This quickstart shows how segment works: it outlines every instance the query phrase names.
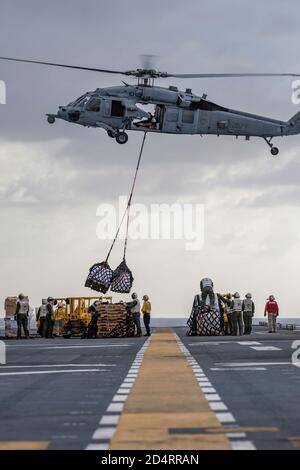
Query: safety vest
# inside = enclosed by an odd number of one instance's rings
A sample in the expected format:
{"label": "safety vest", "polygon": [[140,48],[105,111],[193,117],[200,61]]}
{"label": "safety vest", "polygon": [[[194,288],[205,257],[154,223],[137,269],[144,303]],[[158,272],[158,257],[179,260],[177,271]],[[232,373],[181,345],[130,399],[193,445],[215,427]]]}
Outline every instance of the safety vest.
{"label": "safety vest", "polygon": [[203,288],[208,287],[213,287],[213,283],[211,279],[209,278],[205,278],[200,282],[202,282],[202,286]]}
{"label": "safety vest", "polygon": [[134,299],[138,302],[137,303],[134,307],[131,308],[131,313],[140,313],[141,305],[140,306],[140,301],[138,299]]}
{"label": "safety vest", "polygon": [[147,313],[149,313],[150,315],[151,311],[151,303],[148,301],[144,301],[143,305],[142,310],[144,314]]}
{"label": "safety vest", "polygon": [[47,305],[43,304],[42,304],[40,308],[40,318],[45,318],[47,314],[48,310],[47,309]]}
{"label": "safety vest", "polygon": [[28,314],[29,310],[29,304],[28,300],[18,300],[18,302],[20,306],[18,313],[19,314]]}
{"label": "safety vest", "polygon": [[233,301],[233,305],[232,310],[235,311],[242,311],[242,300],[239,298],[235,298]]}
{"label": "safety vest", "polygon": [[244,311],[247,312],[252,312],[253,310],[253,301],[251,299],[247,298],[246,298],[243,303],[244,303]]}
{"label": "safety vest", "polygon": [[230,304],[229,306],[226,302],[225,307],[225,309],[227,313],[227,315],[230,315],[232,313],[232,309]]}

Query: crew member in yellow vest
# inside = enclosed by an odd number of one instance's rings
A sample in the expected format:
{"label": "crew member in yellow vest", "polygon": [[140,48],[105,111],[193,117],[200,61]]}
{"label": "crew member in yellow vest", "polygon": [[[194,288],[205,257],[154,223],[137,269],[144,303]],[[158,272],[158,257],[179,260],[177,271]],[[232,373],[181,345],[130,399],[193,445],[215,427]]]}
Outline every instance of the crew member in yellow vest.
{"label": "crew member in yellow vest", "polygon": [[142,309],[144,325],[146,330],[146,334],[143,336],[149,336],[151,335],[150,326],[151,306],[148,295],[144,295],[143,298],[143,304]]}

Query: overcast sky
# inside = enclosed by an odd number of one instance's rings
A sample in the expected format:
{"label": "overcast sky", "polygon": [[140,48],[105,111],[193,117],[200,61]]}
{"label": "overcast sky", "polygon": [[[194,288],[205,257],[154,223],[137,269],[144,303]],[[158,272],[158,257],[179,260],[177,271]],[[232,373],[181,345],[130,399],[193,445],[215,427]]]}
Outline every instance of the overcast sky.
{"label": "overcast sky", "polygon": [[[135,277],[134,291],[151,297],[154,316],[188,316],[202,276],[211,276],[218,292],[238,291],[243,295],[250,291],[257,305],[257,315],[261,316],[266,298],[271,292],[278,299],[283,316],[299,316],[297,297],[300,270],[299,261],[300,135],[276,140],[281,153],[275,159],[262,139],[238,140],[232,137],[148,135],[133,202],[144,204],[186,202],[205,205],[205,241],[202,251],[185,251],[185,241],[129,240],[127,261]],[[103,130],[87,129],[61,121],[50,126],[44,116],[89,90],[120,84],[123,77],[0,61],[0,77],[7,85],[7,105],[0,105],[0,303],[8,295],[15,295],[22,291],[30,296],[32,305],[38,305],[45,296],[90,295],[92,291],[83,287],[89,266],[105,258],[110,243],[96,238],[96,209],[102,202],[116,204],[119,195],[128,194],[142,134],[131,133],[127,144],[122,146],[109,139]],[[233,72],[300,72],[299,53],[299,2],[295,0],[252,0],[169,1],[71,0],[2,0],[0,4],[0,55],[124,70],[139,66],[139,54],[157,54],[159,68],[170,73]],[[291,78],[223,79],[159,81],[159,85],[176,85],[181,88],[191,87],[198,96],[205,92],[211,100],[228,107],[287,120],[300,109],[291,100]],[[115,267],[122,259],[122,244],[118,242],[111,258],[111,266]]]}

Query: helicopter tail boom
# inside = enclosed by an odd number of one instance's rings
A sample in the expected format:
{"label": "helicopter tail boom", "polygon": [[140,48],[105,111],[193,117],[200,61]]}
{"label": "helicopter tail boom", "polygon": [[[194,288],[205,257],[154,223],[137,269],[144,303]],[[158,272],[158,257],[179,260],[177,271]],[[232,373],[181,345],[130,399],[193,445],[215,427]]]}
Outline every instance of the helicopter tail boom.
{"label": "helicopter tail boom", "polygon": [[288,121],[287,122],[287,126],[285,134],[288,135],[292,135],[299,134],[300,132],[300,111],[299,111]]}

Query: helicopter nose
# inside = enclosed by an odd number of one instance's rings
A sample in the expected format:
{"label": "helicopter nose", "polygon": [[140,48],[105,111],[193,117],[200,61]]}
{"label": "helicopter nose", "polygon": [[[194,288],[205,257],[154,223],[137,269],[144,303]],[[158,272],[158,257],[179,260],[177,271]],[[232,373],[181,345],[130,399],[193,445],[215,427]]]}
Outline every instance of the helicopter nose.
{"label": "helicopter nose", "polygon": [[79,120],[80,116],[80,112],[77,110],[72,109],[68,111],[68,117],[70,121],[75,122]]}
{"label": "helicopter nose", "polygon": [[62,106],[59,106],[57,114],[57,116],[61,118],[65,118],[66,116],[66,108]]}

